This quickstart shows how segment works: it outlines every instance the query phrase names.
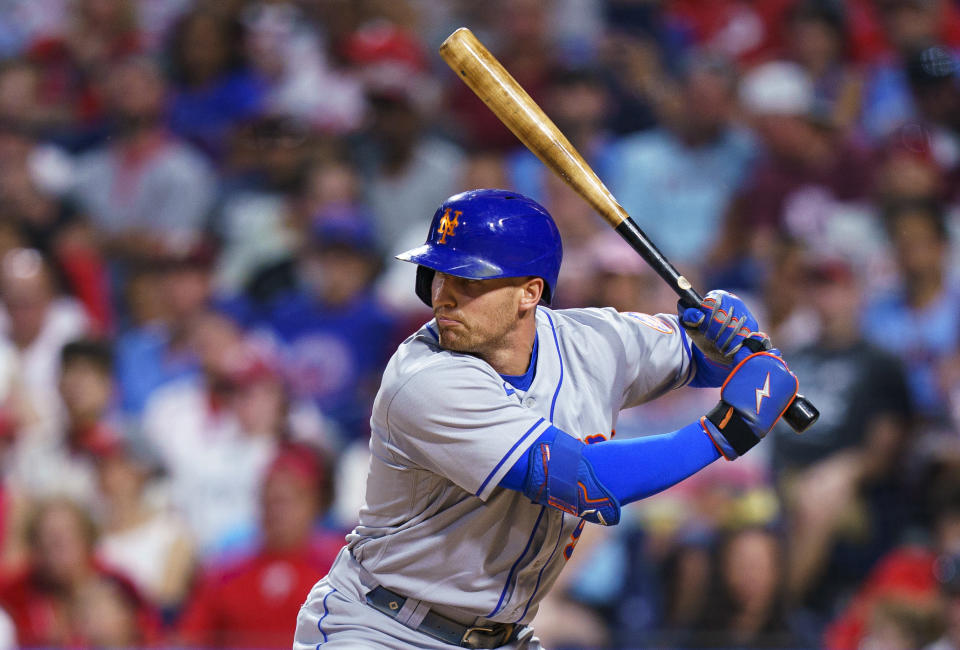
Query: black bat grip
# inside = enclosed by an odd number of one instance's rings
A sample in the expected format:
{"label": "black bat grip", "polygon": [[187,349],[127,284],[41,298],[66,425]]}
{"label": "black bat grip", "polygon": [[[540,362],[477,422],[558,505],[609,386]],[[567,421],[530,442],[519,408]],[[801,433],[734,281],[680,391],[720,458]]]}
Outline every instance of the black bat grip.
{"label": "black bat grip", "polygon": [[[691,285],[663,255],[631,218],[627,218],[615,228],[618,233],[667,283],[680,298],[681,304],[690,307],[700,307],[702,298]],[[819,419],[819,412],[814,405],[802,395],[797,394],[782,417],[795,432],[802,433]],[[773,346],[768,339],[765,344],[753,339],[747,339],[744,344],[753,352],[760,352]]]}

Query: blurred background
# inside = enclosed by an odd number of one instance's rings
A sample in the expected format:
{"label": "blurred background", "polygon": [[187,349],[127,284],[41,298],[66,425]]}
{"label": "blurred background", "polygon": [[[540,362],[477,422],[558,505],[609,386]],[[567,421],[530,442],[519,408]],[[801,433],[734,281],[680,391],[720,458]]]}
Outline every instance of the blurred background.
{"label": "blurred background", "polygon": [[[414,269],[391,256],[424,240],[432,213],[446,196],[474,187],[504,187],[532,196],[551,210],[564,236],[565,260],[555,304],[673,313],[676,298],[584,203],[533,158],[437,57],[436,47],[455,27],[469,25],[552,117],[659,247],[700,289],[725,288],[746,297],[823,415],[803,437],[782,429],[737,463],[720,463],[662,494],[630,507],[616,529],[589,527],[535,624],[549,648],[715,647],[960,648],[960,210],[960,1],[936,0],[0,0],[0,646],[136,647],[161,645],[290,647],[297,610],[354,525],[366,473],[369,412],[383,366],[397,344],[431,316],[414,297]],[[676,429],[715,404],[716,392],[685,390],[622,414],[616,434],[637,437]]]}

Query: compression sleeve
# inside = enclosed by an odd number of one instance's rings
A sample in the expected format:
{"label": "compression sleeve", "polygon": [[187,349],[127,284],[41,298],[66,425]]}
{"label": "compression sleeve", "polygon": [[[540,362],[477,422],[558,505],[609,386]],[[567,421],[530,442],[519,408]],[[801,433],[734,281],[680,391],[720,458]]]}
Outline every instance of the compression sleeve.
{"label": "compression sleeve", "polygon": [[[595,444],[585,444],[582,455],[592,468],[598,482],[622,504],[633,502],[657,493],[688,477],[720,457],[719,452],[698,421],[673,432],[631,439],[605,441]],[[522,492],[529,470],[529,454],[522,454],[500,482],[499,486]],[[558,435],[569,435],[551,425],[530,448],[537,448],[543,443],[553,443]]]}
{"label": "compression sleeve", "polygon": [[693,359],[693,364],[696,370],[693,378],[689,385],[692,387],[720,387],[733,369],[733,364],[727,365],[723,365],[708,358],[702,350],[696,345],[691,345],[692,350],[691,355]]}

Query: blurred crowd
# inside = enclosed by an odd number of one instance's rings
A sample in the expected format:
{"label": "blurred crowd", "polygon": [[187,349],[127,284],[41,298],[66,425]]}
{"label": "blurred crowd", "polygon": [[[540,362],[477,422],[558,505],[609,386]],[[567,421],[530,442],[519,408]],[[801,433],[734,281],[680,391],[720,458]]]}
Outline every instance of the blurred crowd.
{"label": "blurred crowd", "polygon": [[[436,55],[437,45],[458,26],[469,26],[551,116],[656,244],[701,289],[724,288],[744,296],[790,364],[822,419],[802,437],[785,428],[737,463],[718,463],[667,492],[630,507],[617,529],[589,527],[535,624],[547,647],[960,647],[960,83],[960,2],[949,0],[0,0],[0,646],[122,646],[290,647],[298,606],[338,552],[362,502],[367,458],[367,421],[382,369],[397,344],[432,316],[414,297],[414,268],[391,261],[393,254],[422,242],[435,208],[450,194],[477,187],[511,188],[544,203],[561,227],[565,259],[554,307],[611,306],[623,311],[674,312],[675,297],[578,197],[528,153]],[[674,430],[713,406],[717,392],[684,390],[622,414],[616,435],[638,436]]]}

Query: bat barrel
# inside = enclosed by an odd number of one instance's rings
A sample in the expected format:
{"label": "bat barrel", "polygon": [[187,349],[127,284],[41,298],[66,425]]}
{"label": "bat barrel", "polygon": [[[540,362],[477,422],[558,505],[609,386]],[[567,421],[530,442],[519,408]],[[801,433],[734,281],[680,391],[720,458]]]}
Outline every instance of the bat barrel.
{"label": "bat barrel", "polygon": [[461,79],[516,136],[524,145],[593,207],[596,212],[615,228],[628,216],[593,170],[567,138],[520,85],[469,29],[462,27],[453,32],[440,46],[439,55]]}

